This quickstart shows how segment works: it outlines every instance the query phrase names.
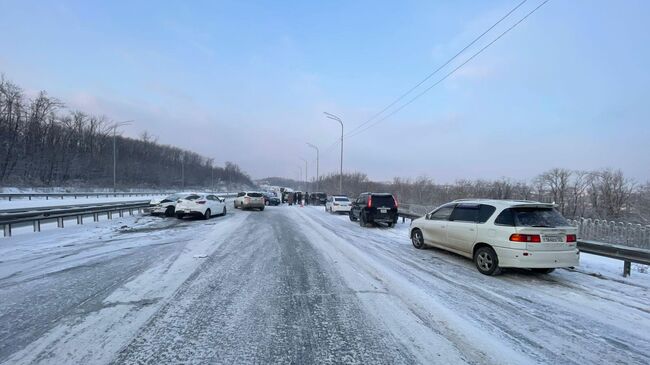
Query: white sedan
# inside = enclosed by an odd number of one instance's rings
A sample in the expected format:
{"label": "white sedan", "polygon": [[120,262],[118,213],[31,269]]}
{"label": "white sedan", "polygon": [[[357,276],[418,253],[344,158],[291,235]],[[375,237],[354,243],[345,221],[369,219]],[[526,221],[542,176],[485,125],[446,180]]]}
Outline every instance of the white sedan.
{"label": "white sedan", "polygon": [[212,194],[192,194],[178,200],[175,209],[175,216],[180,219],[186,216],[198,216],[204,219],[208,219],[213,215],[226,215],[226,208],[225,199]]}
{"label": "white sedan", "polygon": [[331,213],[335,213],[340,212],[348,213],[351,208],[351,203],[347,196],[331,196],[327,198],[325,206],[325,210]]}

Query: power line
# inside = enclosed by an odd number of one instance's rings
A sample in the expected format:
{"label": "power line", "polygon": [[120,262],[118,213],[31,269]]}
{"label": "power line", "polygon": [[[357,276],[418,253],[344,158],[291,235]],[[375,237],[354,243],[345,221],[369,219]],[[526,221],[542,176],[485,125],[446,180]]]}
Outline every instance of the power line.
{"label": "power line", "polygon": [[387,115],[366,127],[347,136],[349,138],[357,135],[378,124],[392,116],[406,107],[425,94],[433,88],[445,80],[488,48],[530,16],[550,0],[545,0],[539,5],[514,24],[499,35],[499,36],[475,53],[469,58],[433,84],[425,89],[407,102],[396,109]]}
{"label": "power line", "polygon": [[444,63],[407,91],[377,113],[364,122],[357,126],[346,134],[346,136],[353,134],[359,129],[381,115],[427,81],[442,69],[448,65],[470,47],[473,45],[494,28],[524,4],[528,0],[523,0],[502,17],[495,23],[487,29]]}

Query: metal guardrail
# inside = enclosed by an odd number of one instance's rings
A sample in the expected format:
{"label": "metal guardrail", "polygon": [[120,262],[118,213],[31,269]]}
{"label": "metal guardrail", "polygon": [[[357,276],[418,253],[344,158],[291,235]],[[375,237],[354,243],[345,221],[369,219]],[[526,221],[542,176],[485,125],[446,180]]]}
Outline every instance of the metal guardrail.
{"label": "metal guardrail", "polygon": [[141,213],[142,209],[150,206],[150,200],[145,200],[141,201],[112,203],[87,204],[76,206],[59,206],[15,209],[0,211],[0,226],[2,226],[4,237],[10,237],[12,234],[12,227],[21,226],[25,226],[32,223],[34,232],[40,232],[42,222],[52,221],[56,221],[59,228],[63,228],[64,224],[65,218],[76,217],[77,224],[83,224],[84,217],[92,216],[94,222],[98,221],[100,215],[106,214],[107,219],[112,219],[114,213],[118,213],[119,217],[123,217],[124,212],[128,211],[129,215],[133,215],[134,210]]}
{"label": "metal guardrail", "polygon": [[[577,243],[578,248],[581,252],[612,258],[624,261],[623,272],[624,277],[631,275],[631,263],[633,262],[648,265],[650,265],[650,250],[635,247],[612,244],[596,241],[579,239]],[[398,211],[398,217],[401,217],[403,223],[407,219],[413,220],[422,216],[421,214],[404,211]]]}
{"label": "metal guardrail", "polygon": [[143,196],[166,195],[173,194],[168,192],[91,192],[79,192],[77,193],[0,193],[0,199],[6,199],[10,201],[13,199],[22,198],[27,198],[29,201],[36,197],[44,197],[47,201],[51,198],[58,198],[63,199],[66,197],[72,197],[75,199],[82,197],[88,198],[91,197],[132,197]]}
{"label": "metal guardrail", "polygon": [[[145,208],[150,207],[150,200],[137,200],[139,201],[96,203],[52,206],[36,207],[16,208],[0,210],[0,223],[5,237],[11,236],[12,227],[25,226],[31,223],[35,232],[40,232],[40,226],[42,222],[52,221],[56,220],[58,228],[63,228],[65,218],[76,217],[77,224],[83,224],[84,217],[92,216],[94,221],[98,221],[100,215],[106,214],[108,219],[112,219],[113,214],[116,213],[122,218],[124,212],[128,211],[131,216],[135,210],[139,213]],[[230,198],[238,194],[237,193],[213,193],[216,195]],[[166,195],[170,193],[116,193],[119,194],[141,194]],[[6,195],[30,195],[28,194],[3,194]],[[81,193],[72,193],[81,196]],[[105,193],[101,193],[100,196],[105,196]],[[107,193],[110,195],[115,193]],[[58,196],[61,194],[53,194]]]}

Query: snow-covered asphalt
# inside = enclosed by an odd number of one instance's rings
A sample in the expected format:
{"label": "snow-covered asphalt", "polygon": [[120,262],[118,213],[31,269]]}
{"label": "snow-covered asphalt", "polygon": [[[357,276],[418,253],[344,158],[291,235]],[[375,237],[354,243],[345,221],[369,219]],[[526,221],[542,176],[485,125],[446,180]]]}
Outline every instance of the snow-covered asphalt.
{"label": "snow-covered asphalt", "polygon": [[393,228],[363,228],[344,217],[325,213],[322,208],[279,206],[260,212],[229,209],[228,216],[194,221],[146,217],[132,217],[0,240],[0,362],[9,363],[370,363],[578,364],[601,363],[650,364],[650,274],[635,273],[632,280],[594,274],[587,266],[540,276],[519,269],[494,278],[480,275],[469,260],[438,250],[416,250],[409,244],[407,223]]}

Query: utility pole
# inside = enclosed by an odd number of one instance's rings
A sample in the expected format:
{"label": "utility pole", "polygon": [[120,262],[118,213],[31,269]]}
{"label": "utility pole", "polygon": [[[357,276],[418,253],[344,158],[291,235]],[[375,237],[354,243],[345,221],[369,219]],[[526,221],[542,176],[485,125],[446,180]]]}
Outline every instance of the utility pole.
{"label": "utility pole", "polygon": [[316,146],[308,142],[307,141],[307,145],[316,150],[316,191],[320,191],[319,188],[319,148]]}
{"label": "utility pole", "polygon": [[327,112],[324,112],[327,118],[334,120],[339,122],[341,126],[341,133],[340,142],[341,146],[340,157],[340,166],[339,187],[339,194],[343,195],[342,194],[342,181],[343,173],[342,175],[343,155],[343,140],[344,126],[342,120],[337,116]]}
{"label": "utility pole", "polygon": [[186,189],[185,188],[185,180],[184,167],[185,157],[185,153],[183,152],[181,156],[181,174],[182,186],[182,190]]}
{"label": "utility pole", "polygon": [[112,127],[113,127],[113,190],[115,193],[116,189],[116,131],[117,127],[118,127],[131,124],[132,122],[130,119],[129,121],[125,121],[116,123],[114,123]]}

